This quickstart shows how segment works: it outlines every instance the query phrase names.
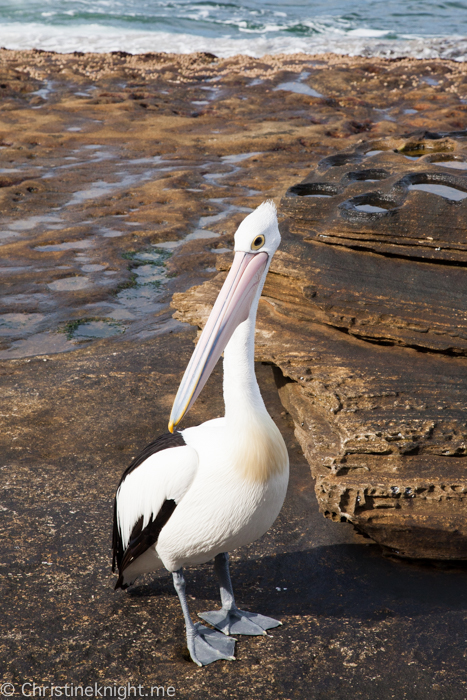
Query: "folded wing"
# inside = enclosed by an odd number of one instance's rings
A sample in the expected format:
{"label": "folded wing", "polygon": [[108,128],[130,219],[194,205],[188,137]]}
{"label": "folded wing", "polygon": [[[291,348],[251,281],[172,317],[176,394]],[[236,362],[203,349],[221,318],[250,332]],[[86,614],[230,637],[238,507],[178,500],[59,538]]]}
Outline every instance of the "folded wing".
{"label": "folded wing", "polygon": [[125,471],[118,487],[114,504],[113,553],[113,571],[118,565],[119,577],[115,588],[124,587],[123,579],[123,571],[148,549],[157,543],[160,532],[191,485],[198,467],[198,454],[194,449],[186,445],[181,433],[167,434],[161,436],[142,451]]}

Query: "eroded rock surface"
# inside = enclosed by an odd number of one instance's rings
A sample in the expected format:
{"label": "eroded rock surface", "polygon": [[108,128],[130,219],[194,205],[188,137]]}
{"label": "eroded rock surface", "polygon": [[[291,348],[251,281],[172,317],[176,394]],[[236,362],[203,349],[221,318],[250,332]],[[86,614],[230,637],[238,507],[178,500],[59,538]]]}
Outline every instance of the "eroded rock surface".
{"label": "eroded rock surface", "polygon": [[[281,202],[283,243],[271,266],[260,309],[257,336],[257,358],[276,364],[282,372],[280,397],[295,421],[295,433],[310,464],[322,514],[334,520],[347,520],[380,544],[406,557],[467,559],[467,474],[466,470],[467,346],[467,232],[467,150],[460,135],[431,134],[424,137],[363,143],[351,151],[325,158],[304,182],[291,187]],[[174,298],[178,318],[202,325],[225,273],[214,280]],[[226,270],[230,262],[221,259],[219,267]]]}
{"label": "eroded rock surface", "polygon": [[[284,621],[270,636],[239,639],[236,663],[220,662],[197,670],[184,649],[183,616],[169,576],[145,577],[133,591],[115,592],[110,566],[112,501],[121,473],[138,450],[166,429],[171,403],[192,351],[193,331],[173,321],[168,307],[173,291],[181,292],[215,275],[215,262],[232,243],[232,235],[244,215],[267,198],[276,199],[316,167],[318,160],[366,140],[400,136],[418,129],[459,130],[467,125],[467,63],[304,55],[219,59],[204,55],[59,54],[0,50],[0,215],[2,296],[0,362],[2,527],[0,653],[3,682],[52,684],[105,685],[176,687],[176,698],[230,698],[345,700],[351,695],[362,700],[465,699],[466,564],[416,565],[381,557],[379,549],[345,523],[335,523],[319,515],[308,466],[278,395],[270,367],[258,363],[257,373],[265,403],[285,438],[291,459],[291,483],[282,514],[265,538],[232,554],[232,573],[238,604]],[[283,293],[288,309],[312,311],[300,291],[300,266],[287,239],[270,278],[279,291],[269,293],[258,335],[260,353],[273,352],[294,377],[302,377],[299,340],[276,342],[276,330],[299,331],[301,324],[276,312],[273,297]],[[315,391],[316,453],[336,456],[329,409],[336,404],[331,377],[331,337],[370,347],[319,322],[312,326],[323,335],[321,361],[306,338],[308,357],[329,387]],[[210,564],[188,571],[191,614],[215,608],[219,598]],[[218,367],[183,425],[209,420],[222,412],[221,373]],[[279,87],[297,82],[323,94],[322,99]],[[104,338],[96,324],[120,322],[120,333]],[[162,244],[175,244],[172,257],[147,257]],[[208,308],[208,294],[204,291],[199,303]]]}

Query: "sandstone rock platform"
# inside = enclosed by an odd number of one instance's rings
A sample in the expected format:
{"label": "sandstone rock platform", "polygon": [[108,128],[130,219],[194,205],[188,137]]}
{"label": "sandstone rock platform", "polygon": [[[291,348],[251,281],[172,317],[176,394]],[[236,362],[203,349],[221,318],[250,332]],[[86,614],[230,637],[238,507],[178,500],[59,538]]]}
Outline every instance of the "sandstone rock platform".
{"label": "sandstone rock platform", "polygon": [[[168,573],[142,579],[133,590],[115,592],[110,553],[113,496],[121,474],[138,450],[166,429],[172,400],[192,351],[195,330],[172,320],[169,299],[217,274],[215,265],[246,212],[270,197],[278,203],[288,187],[303,180],[320,159],[384,137],[400,138],[416,129],[450,131],[467,127],[467,64],[453,61],[295,55],[217,59],[207,55],[56,54],[49,52],[0,50],[0,212],[2,300],[0,335],[2,523],[0,664],[4,682],[49,684],[139,686],[150,695],[152,686],[176,687],[176,698],[291,700],[376,700],[465,700],[465,636],[467,601],[466,562],[417,562],[381,556],[380,548],[345,524],[333,522],[319,514],[309,467],[293,434],[294,424],[279,400],[272,365],[256,364],[263,399],[289,446],[291,483],[281,515],[265,538],[232,554],[232,575],[239,604],[282,620],[283,626],[264,637],[239,639],[235,663],[223,661],[198,670],[187,656],[181,610]],[[218,606],[218,592],[210,563],[187,572],[191,614]],[[221,367],[217,367],[184,425],[211,419],[222,412]],[[179,241],[173,256],[148,271],[167,271],[157,287],[142,275],[151,247]],[[260,354],[267,357],[267,312],[278,330],[299,326],[275,313],[271,291],[258,336]],[[85,319],[116,321],[120,310],[120,332],[110,336],[82,334]],[[283,336],[280,351],[300,378],[297,347]],[[279,270],[293,270],[292,258],[285,252],[270,280],[287,284]],[[322,93],[321,98],[282,89],[292,80]],[[87,287],[67,289],[60,285],[87,276]],[[211,292],[206,290],[195,298],[207,309]],[[269,336],[279,358],[277,336]],[[334,329],[314,324],[323,334]]]}
{"label": "sandstone rock platform", "polygon": [[[316,480],[316,493],[322,514],[336,521],[349,521],[360,531],[399,556],[438,559],[467,559],[467,424],[467,270],[467,164],[466,133],[442,134],[429,132],[404,139],[385,139],[363,142],[352,149],[323,159],[304,181],[289,188],[281,203],[283,243],[273,262],[263,295],[257,333],[257,357],[281,369],[277,374],[281,400],[294,419],[296,435]],[[225,273],[214,280],[174,298],[178,318],[202,325]],[[230,262],[223,258],[218,267],[226,270]]]}

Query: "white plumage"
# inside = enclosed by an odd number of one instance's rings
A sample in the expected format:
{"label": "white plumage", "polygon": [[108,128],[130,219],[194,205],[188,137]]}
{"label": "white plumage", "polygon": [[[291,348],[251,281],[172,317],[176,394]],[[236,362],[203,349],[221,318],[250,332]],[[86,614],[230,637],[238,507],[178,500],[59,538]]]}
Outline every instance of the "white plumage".
{"label": "white plumage", "polygon": [[266,202],[243,221],[235,236],[235,260],[190,362],[175,400],[169,428],[177,424],[196,399],[224,348],[224,385],[225,417],[160,438],[124,474],[116,494],[114,534],[114,556],[121,572],[117,586],[127,587],[138,575],[164,568],[172,572],[186,621],[188,647],[194,661],[201,666],[222,657],[232,659],[235,641],[199,624],[193,625],[188,613],[181,570],[183,566],[203,563],[213,558],[220,585],[222,610],[203,614],[203,618],[225,633],[261,634],[280,623],[270,618],[237,610],[229,577],[227,552],[254,541],[267,531],[279,513],[285,496],[288,480],[288,456],[282,436],[266,410],[254,375],[254,331],[258,302],[271,259],[280,241],[274,204]]}
{"label": "white plumage", "polygon": [[[189,489],[197,473],[199,460],[196,450],[188,446],[180,446],[173,449],[166,449],[150,456],[124,480],[117,492],[116,498],[119,505],[117,512],[118,526],[121,535],[123,548],[127,550],[131,533],[136,522],[143,516],[142,529],[148,526],[151,516],[157,516],[165,500],[174,500],[177,505]],[[132,571],[127,571],[125,578],[130,580],[143,572],[138,570],[138,563],[140,558],[136,560]]]}

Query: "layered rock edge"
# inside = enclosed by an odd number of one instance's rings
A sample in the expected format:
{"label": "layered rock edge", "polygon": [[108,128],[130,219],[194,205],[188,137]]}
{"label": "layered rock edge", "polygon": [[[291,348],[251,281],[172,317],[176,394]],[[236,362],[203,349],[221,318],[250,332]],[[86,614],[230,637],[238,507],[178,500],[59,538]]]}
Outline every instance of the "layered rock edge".
{"label": "layered rock edge", "polygon": [[[467,277],[465,266],[465,199],[454,200],[412,186],[416,182],[441,183],[467,193],[467,179],[458,163],[464,163],[464,135],[427,133],[402,140],[389,139],[358,145],[355,149],[324,159],[303,182],[290,188],[281,203],[283,244],[273,260],[260,305],[256,337],[256,359],[276,365],[281,402],[294,419],[295,433],[309,463],[321,512],[334,521],[346,521],[390,551],[404,557],[439,559],[467,559],[466,409],[467,405],[466,313]],[[218,277],[173,298],[177,318],[202,327],[230,264],[230,255],[218,261]],[[374,211],[357,208],[367,197],[375,199]]]}

